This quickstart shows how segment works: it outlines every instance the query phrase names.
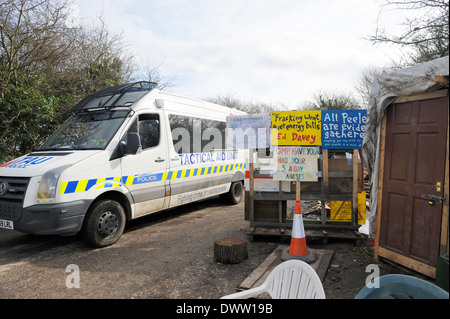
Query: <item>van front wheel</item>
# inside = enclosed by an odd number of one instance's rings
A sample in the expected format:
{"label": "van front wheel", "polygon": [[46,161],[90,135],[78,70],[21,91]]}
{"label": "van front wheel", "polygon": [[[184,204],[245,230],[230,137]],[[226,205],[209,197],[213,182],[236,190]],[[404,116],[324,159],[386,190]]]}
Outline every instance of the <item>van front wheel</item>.
{"label": "van front wheel", "polygon": [[121,236],[125,227],[125,212],[122,206],[117,202],[113,200],[101,200],[96,203],[93,206],[89,211],[86,217],[83,230],[86,238],[90,243],[96,247],[105,247],[114,244]]}

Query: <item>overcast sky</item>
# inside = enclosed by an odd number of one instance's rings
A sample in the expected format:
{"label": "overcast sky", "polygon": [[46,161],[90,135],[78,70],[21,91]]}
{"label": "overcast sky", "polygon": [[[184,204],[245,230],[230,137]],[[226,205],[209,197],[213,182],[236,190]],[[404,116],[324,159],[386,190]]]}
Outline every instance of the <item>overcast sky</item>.
{"label": "overcast sky", "polygon": [[[398,56],[398,48],[387,46],[375,46],[363,39],[374,34],[382,1],[375,0],[196,0],[75,0],[74,14],[83,23],[89,23],[102,15],[110,32],[122,33],[129,50],[141,64],[159,65],[160,74],[170,77],[174,86],[167,91],[200,99],[224,95],[228,95],[247,101],[281,104],[294,108],[322,90],[329,92],[352,92],[362,70],[370,66],[383,67]],[[384,20],[383,25],[391,23]]]}

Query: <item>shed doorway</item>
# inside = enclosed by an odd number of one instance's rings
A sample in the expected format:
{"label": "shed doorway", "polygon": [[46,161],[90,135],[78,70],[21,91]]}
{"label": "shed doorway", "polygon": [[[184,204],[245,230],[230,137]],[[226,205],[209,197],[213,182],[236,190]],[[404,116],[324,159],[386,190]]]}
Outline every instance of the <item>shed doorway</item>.
{"label": "shed doorway", "polygon": [[377,227],[379,227],[376,254],[430,276],[434,277],[440,250],[441,239],[444,189],[449,184],[445,179],[446,172],[448,117],[449,100],[448,96],[417,100],[405,99],[397,99],[387,110],[384,133],[384,164],[380,164],[381,182],[379,189],[381,193],[381,209]]}

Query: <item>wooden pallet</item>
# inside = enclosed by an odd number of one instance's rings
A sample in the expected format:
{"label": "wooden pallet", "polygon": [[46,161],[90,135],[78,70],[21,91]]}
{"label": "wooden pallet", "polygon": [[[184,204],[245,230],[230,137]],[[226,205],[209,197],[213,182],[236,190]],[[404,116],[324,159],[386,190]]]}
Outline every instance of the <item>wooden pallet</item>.
{"label": "wooden pallet", "polygon": [[[367,236],[356,231],[351,229],[305,229],[305,236],[307,239],[322,239],[323,243],[326,243],[330,239],[342,239],[355,240],[357,245],[361,244],[365,240]],[[250,227],[247,233],[253,242],[255,236],[271,236],[280,237],[280,241],[290,241],[291,233],[291,229],[284,228],[264,227]]]}

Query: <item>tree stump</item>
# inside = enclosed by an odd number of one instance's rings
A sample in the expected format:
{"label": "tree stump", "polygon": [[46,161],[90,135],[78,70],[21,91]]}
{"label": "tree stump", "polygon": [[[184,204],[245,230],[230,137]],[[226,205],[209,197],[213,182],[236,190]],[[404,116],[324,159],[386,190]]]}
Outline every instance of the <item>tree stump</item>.
{"label": "tree stump", "polygon": [[248,258],[247,243],[244,239],[232,237],[228,237],[219,239],[214,242],[214,261],[229,264],[234,264],[239,263]]}

